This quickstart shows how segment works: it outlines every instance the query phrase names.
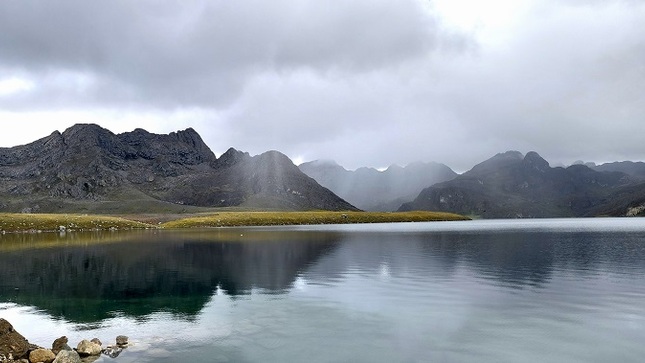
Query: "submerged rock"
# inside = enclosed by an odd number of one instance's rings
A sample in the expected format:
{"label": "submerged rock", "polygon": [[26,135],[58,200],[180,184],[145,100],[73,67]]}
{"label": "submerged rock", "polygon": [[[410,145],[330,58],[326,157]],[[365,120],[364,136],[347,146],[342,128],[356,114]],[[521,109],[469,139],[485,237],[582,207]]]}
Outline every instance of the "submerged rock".
{"label": "submerged rock", "polygon": [[106,355],[111,358],[115,358],[119,356],[122,353],[123,349],[123,348],[116,346],[109,346],[101,352],[105,355]]}
{"label": "submerged rock", "polygon": [[18,333],[8,321],[0,318],[0,356],[12,359],[18,359],[26,357],[30,346],[27,340],[22,335]]}
{"label": "submerged rock", "polygon": [[116,344],[119,346],[123,346],[128,345],[128,337],[126,336],[120,335],[116,337]]}

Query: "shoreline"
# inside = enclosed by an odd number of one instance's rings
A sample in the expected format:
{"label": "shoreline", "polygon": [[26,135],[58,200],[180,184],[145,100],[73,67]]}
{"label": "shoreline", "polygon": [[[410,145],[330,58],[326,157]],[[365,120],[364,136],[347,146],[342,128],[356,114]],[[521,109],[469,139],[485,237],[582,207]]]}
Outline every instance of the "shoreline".
{"label": "shoreline", "polygon": [[246,212],[232,211],[181,215],[181,214],[104,215],[96,214],[91,215],[74,213],[44,214],[0,213],[0,234],[15,233],[30,233],[34,234],[55,232],[64,233],[78,231],[110,231],[144,229],[176,229],[214,227],[238,227],[292,225],[347,224],[447,221],[472,220],[468,217],[451,213],[423,211],[403,212],[366,212],[344,211],[250,211]]}

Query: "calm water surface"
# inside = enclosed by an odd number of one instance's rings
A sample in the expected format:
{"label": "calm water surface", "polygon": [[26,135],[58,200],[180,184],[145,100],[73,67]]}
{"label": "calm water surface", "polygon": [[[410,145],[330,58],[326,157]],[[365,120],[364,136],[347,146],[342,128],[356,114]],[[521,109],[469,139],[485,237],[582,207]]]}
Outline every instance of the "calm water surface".
{"label": "calm water surface", "polygon": [[[597,362],[645,362],[645,219],[517,220],[268,228],[13,235],[0,236],[0,314],[33,343],[46,346],[63,334],[75,344],[82,339],[97,337],[108,343],[121,333],[129,336],[133,345],[114,362]],[[113,361],[105,356],[96,362]]]}

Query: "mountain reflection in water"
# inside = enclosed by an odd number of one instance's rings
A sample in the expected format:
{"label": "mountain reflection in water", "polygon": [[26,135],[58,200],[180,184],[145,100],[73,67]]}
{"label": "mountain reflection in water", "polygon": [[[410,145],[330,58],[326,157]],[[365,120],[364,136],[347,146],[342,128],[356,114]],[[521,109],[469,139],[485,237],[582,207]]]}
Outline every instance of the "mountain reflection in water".
{"label": "mountain reflection in water", "polygon": [[[645,251],[640,238],[581,232],[563,235],[544,232],[459,233],[405,234],[375,233],[342,235],[335,232],[272,232],[257,230],[230,230],[217,232],[193,232],[75,233],[63,235],[4,235],[0,247],[0,302],[11,302],[36,307],[54,316],[77,322],[96,322],[111,317],[113,312],[139,318],[158,311],[166,311],[190,318],[198,313],[218,289],[229,296],[245,295],[255,288],[271,293],[282,293],[291,288],[298,275],[309,270],[319,280],[339,278],[350,269],[375,270],[387,264],[390,273],[408,269],[423,271],[428,279],[451,279],[460,266],[465,266],[480,278],[513,288],[536,287],[548,282],[554,269],[567,269],[581,274],[596,271],[602,263],[613,269],[645,268]],[[320,258],[335,250],[334,257],[322,260],[315,268],[311,268]]]}
{"label": "mountain reflection in water", "polygon": [[645,219],[597,219],[585,220],[478,221],[434,223],[244,228],[174,231],[141,231],[102,233],[0,235],[0,315],[14,322],[18,329],[42,345],[63,334],[79,341],[87,336],[107,337],[123,334],[132,336],[134,344],[119,359],[125,362],[249,362],[282,361],[333,362],[357,361],[390,362],[476,361],[481,362],[603,362],[608,361],[641,362],[645,352],[645,228]]}
{"label": "mountain reflection in water", "polygon": [[[109,318],[115,312],[134,317],[142,317],[158,311],[167,311],[190,318],[198,313],[218,289],[229,295],[247,294],[254,287],[278,294],[291,286],[299,272],[335,246],[338,240],[335,233],[316,234],[308,233],[293,233],[278,236],[254,231],[209,233],[162,233],[146,231],[129,234],[126,240],[113,240],[124,234],[106,233],[69,233],[65,235],[4,235],[0,247],[0,302],[10,302],[36,307],[54,316],[77,322],[90,323]],[[45,241],[39,241],[39,237],[45,237]]]}

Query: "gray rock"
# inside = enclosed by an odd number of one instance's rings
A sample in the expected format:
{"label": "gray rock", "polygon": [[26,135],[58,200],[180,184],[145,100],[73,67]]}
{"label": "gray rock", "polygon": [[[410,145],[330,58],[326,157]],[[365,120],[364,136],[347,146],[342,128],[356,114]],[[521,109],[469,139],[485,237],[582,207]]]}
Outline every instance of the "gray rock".
{"label": "gray rock", "polygon": [[58,354],[53,362],[54,363],[80,363],[82,362],[80,357],[78,353],[74,351],[63,350],[58,353]]}
{"label": "gray rock", "polygon": [[68,344],[68,339],[66,336],[62,336],[54,341],[52,344],[52,349],[53,353],[57,355],[59,352],[64,350],[68,351],[72,351],[72,349]]}
{"label": "gray rock", "polygon": [[123,348],[116,346],[108,346],[107,348],[102,351],[102,353],[110,357],[111,358],[115,358],[119,356],[123,350]]}
{"label": "gray rock", "polygon": [[82,340],[78,345],[76,350],[77,352],[80,356],[96,356],[101,354],[102,349],[101,345],[91,342],[87,340]]}
{"label": "gray rock", "polygon": [[116,344],[119,346],[123,346],[128,344],[128,338],[127,336],[119,335],[116,339]]}

